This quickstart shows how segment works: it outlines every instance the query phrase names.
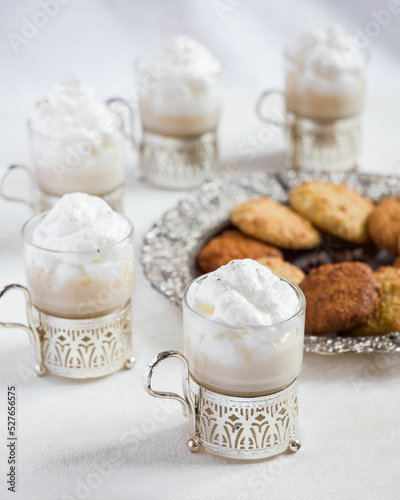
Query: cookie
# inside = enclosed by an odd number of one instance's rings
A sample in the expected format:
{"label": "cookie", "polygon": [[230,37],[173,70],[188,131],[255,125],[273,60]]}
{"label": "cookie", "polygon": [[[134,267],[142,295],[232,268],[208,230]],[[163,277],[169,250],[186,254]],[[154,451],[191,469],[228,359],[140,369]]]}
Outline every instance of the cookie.
{"label": "cookie", "polygon": [[310,271],[309,275],[304,279],[300,286],[306,297],[306,312],[305,333],[310,334],[320,334],[330,332],[346,330],[366,321],[369,315],[373,313],[378,306],[381,289],[381,285],[368,265],[358,262],[344,262],[346,263],[328,264],[324,265]]}
{"label": "cookie", "polygon": [[378,335],[393,332],[400,331],[400,269],[390,266],[383,266],[376,271],[375,275],[382,287],[382,291],[378,307],[368,318],[365,323],[363,323],[350,330],[349,333],[360,336],[369,335]]}
{"label": "cookie", "polygon": [[373,211],[369,219],[368,226],[371,237],[376,244],[394,255],[400,254],[399,244],[400,234],[400,197],[392,197],[382,200]]}
{"label": "cookie", "polygon": [[197,258],[197,266],[204,272],[209,272],[213,271],[235,259],[243,259],[247,258],[254,259],[270,256],[281,259],[284,257],[278,249],[244,235],[237,230],[226,230],[219,235],[211,239],[200,251]]}
{"label": "cookie", "polygon": [[238,227],[242,232],[266,242],[266,243],[286,249],[293,249],[297,250],[314,248],[320,243],[321,239],[319,233],[306,218],[296,213],[288,207],[276,201],[266,198],[252,199],[237,206],[231,211],[231,219],[234,225]]}
{"label": "cookie", "polygon": [[312,221],[315,226],[333,235],[348,241],[363,244],[369,242],[368,221],[369,217],[374,208],[374,204],[369,200],[363,197],[353,190],[343,184],[335,184],[315,180],[304,182],[292,190],[290,194],[290,205],[295,210]]}
{"label": "cookie", "polygon": [[257,259],[256,259],[259,263],[269,268],[273,273],[286,279],[297,285],[301,283],[305,277],[304,273],[301,269],[294,265],[288,262],[283,260],[276,257],[262,257]]}

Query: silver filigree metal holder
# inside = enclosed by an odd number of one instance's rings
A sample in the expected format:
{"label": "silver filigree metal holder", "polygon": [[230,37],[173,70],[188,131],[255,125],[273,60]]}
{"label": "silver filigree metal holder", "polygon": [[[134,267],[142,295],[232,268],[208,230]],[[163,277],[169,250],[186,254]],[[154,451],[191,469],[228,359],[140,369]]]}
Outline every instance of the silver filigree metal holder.
{"label": "silver filigree metal holder", "polygon": [[107,315],[86,319],[69,319],[52,316],[37,310],[32,304],[30,292],[23,285],[13,284],[4,288],[0,293],[0,298],[11,290],[20,290],[25,294],[28,324],[0,322],[0,326],[11,328],[21,328],[28,332],[35,351],[35,370],[40,375],[44,375],[48,371],[56,375],[67,378],[82,379],[101,377],[115,372],[125,367],[129,369],[133,367],[135,360],[132,356],[131,311],[130,301],[123,307]]}
{"label": "silver filigree metal holder", "polygon": [[193,187],[214,176],[218,158],[217,135],[215,130],[195,137],[182,138],[176,137],[169,137],[143,130],[143,137],[139,148],[142,173],[146,179],[157,186],[175,189],[183,189]]}
{"label": "silver filigree metal holder", "polygon": [[[144,377],[144,385],[147,392],[154,397],[174,399],[182,404],[185,416],[189,416],[189,426],[190,438],[187,443],[188,448],[193,452],[197,452],[202,448],[209,453],[232,459],[254,460],[267,458],[283,452],[288,449],[294,452],[298,451],[301,445],[297,437],[298,417],[297,380],[287,387],[273,394],[257,397],[237,397],[220,394],[205,388],[196,382],[190,374],[188,363],[185,357],[177,351],[165,351],[156,356],[147,366]],[[174,357],[181,360],[184,366],[183,379],[184,398],[175,393],[161,392],[152,389],[152,376],[155,369],[163,360]]]}
{"label": "silver filigree metal holder", "polygon": [[356,168],[360,137],[360,116],[324,122],[308,119],[289,113],[287,119],[286,129],[287,149],[287,162],[289,167],[294,169],[337,170],[351,170]]}

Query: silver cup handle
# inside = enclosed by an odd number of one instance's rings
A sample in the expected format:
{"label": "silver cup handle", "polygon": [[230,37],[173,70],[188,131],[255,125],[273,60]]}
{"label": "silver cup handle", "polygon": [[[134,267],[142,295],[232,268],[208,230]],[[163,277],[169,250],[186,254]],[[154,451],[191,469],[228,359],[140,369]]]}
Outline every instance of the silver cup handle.
{"label": "silver cup handle", "polygon": [[284,124],[284,118],[276,118],[269,116],[263,114],[262,109],[264,104],[271,96],[276,95],[281,96],[284,100],[284,92],[277,90],[269,90],[262,93],[258,99],[256,103],[256,114],[259,119],[264,122],[277,127],[283,128]]}
{"label": "silver cup handle", "polygon": [[[180,352],[173,350],[159,353],[146,367],[143,380],[145,390],[154,397],[159,398],[166,398],[175,400],[181,403],[184,416],[189,417],[189,429],[191,437],[187,442],[187,446],[190,451],[194,453],[201,449],[201,445],[197,430],[195,406],[190,396],[189,375],[189,367],[187,359]],[[183,387],[184,397],[172,392],[165,392],[155,391],[152,387],[152,376],[156,367],[166,359],[175,357],[181,360],[184,366],[183,377]]]}
{"label": "silver cup handle", "polygon": [[[124,133],[131,143],[139,158],[142,147],[142,139],[136,131],[136,124],[140,119],[139,113],[132,108],[127,100],[123,98],[119,97],[115,97],[107,100],[106,103],[110,108],[112,110],[118,114],[122,118],[124,125]],[[119,104],[122,108],[127,113],[128,117],[128,121],[129,125],[126,127],[126,117],[121,111],[116,108],[115,104]],[[134,175],[140,180],[143,176],[140,166],[135,169]],[[138,165],[141,165],[139,159]]]}
{"label": "silver cup handle", "polygon": [[40,334],[36,328],[33,316],[33,309],[31,295],[27,288],[18,284],[10,284],[0,291],[0,299],[11,290],[20,290],[25,294],[28,325],[21,323],[4,322],[0,321],[0,326],[6,328],[16,328],[25,330],[28,334],[31,342],[34,348],[36,364],[34,369],[39,376],[46,374],[46,369],[43,361],[43,357]]}
{"label": "silver cup handle", "polygon": [[[146,367],[143,380],[145,390],[152,396],[158,398],[166,398],[176,400],[180,402],[183,408],[183,413],[186,417],[191,415],[192,411],[192,406],[187,395],[189,384],[189,369],[187,359],[182,354],[177,351],[172,350],[170,351],[165,351],[158,354]],[[155,369],[160,363],[169,358],[173,358],[174,357],[180,359],[184,365],[183,379],[184,391],[184,397],[172,392],[165,392],[155,391],[152,387],[152,377]]]}
{"label": "silver cup handle", "polygon": [[[23,203],[29,206],[34,213],[37,213],[41,211],[40,203],[37,196],[38,190],[37,182],[34,173],[31,169],[26,166],[18,164],[14,164],[7,167],[4,171],[0,178],[0,196],[4,199],[8,201]],[[7,180],[9,179],[13,172],[18,170],[23,171],[28,176],[30,183],[30,195],[28,199],[20,197],[7,195],[5,188],[7,184]]]}

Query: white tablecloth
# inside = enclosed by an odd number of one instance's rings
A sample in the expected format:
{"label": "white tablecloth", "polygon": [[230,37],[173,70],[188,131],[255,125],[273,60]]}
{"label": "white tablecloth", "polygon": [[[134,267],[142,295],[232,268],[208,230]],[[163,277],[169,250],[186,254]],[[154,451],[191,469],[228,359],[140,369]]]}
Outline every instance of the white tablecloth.
{"label": "white tablecloth", "polygon": [[[135,368],[102,379],[85,382],[60,379],[54,376],[35,377],[32,367],[32,350],[24,331],[0,329],[0,498],[40,500],[93,499],[99,500],[218,499],[394,499],[399,497],[400,423],[399,356],[378,354],[332,356],[305,355],[303,371],[299,379],[300,427],[301,450],[296,454],[286,454],[258,463],[228,461],[202,453],[190,455],[185,446],[188,435],[187,424],[178,403],[157,400],[147,395],[142,386],[142,375],[147,362],[158,352],[169,349],[182,349],[182,313],[151,286],[142,273],[139,257],[143,237],[155,219],[184,196],[184,192],[162,191],[135,180],[130,169],[125,196],[125,212],[134,222],[137,253],[136,290],[133,299]],[[299,31],[315,25],[345,20],[348,26],[356,24],[362,27],[371,17],[369,10],[385,8],[384,1],[368,7],[352,1],[347,7],[329,3],[323,13],[321,3],[308,1],[306,17],[292,2],[290,12],[287,1],[263,18],[270,29],[265,35],[260,17],[267,7],[258,1],[253,13],[245,1],[222,22],[218,20],[211,1],[206,15],[204,2],[177,3],[180,14],[177,19],[159,2],[145,2],[157,7],[154,11],[133,1],[138,16],[132,36],[136,41],[150,38],[141,21],[143,10],[154,31],[159,27],[163,34],[175,31],[185,31],[217,45],[222,53],[231,54],[229,76],[238,81],[225,105],[220,131],[222,160],[239,160],[239,174],[262,168],[269,171],[283,169],[282,140],[278,133],[249,164],[238,152],[239,142],[260,131],[263,126],[255,118],[253,108],[257,94],[264,86],[275,85],[282,44],[292,38],[291,25]],[[117,2],[114,10],[105,2],[79,7],[71,2],[31,41],[22,54],[10,54],[3,48],[4,61],[17,72],[3,79],[0,103],[2,127],[0,157],[2,165],[17,161],[29,161],[24,121],[34,98],[44,94],[54,81],[67,75],[71,66],[85,77],[98,78],[103,91],[112,80],[110,93],[121,90],[106,67],[84,72],[87,64],[98,56],[95,44],[87,37],[81,39],[85,22],[89,22],[96,41],[102,43],[105,27],[113,26],[106,35],[113,52],[103,56],[120,76],[114,54],[120,55],[121,67],[129,64],[131,57],[122,55],[131,27],[122,13],[131,11],[128,2]],[[400,102],[394,78],[399,76],[399,66],[392,55],[390,40],[399,21],[393,17],[392,23],[377,37],[374,47],[377,54],[364,121],[363,148],[360,156],[363,170],[397,174],[400,166],[399,131]],[[13,282],[25,283],[19,229],[30,214],[26,206],[0,201],[0,287]],[[6,402],[7,386],[17,388],[18,434],[17,494],[7,492]],[[23,299],[16,293],[0,300],[0,319],[22,321]],[[155,379],[159,389],[180,390],[180,365],[172,360]],[[261,76],[252,87],[250,64],[241,71],[240,64],[233,68],[235,57],[245,62],[247,58],[240,50],[236,36],[253,44],[252,64],[260,64]],[[31,18],[38,6],[31,2],[21,2],[18,11],[6,12],[9,20],[4,33],[18,29],[22,15]],[[79,42],[87,41],[92,52],[82,55],[66,49],[75,28]],[[267,60],[255,55],[263,39],[271,59],[271,77],[266,69]],[[55,71],[55,58],[47,66],[41,56],[51,49],[54,56],[60,50],[59,68]],[[39,76],[44,73],[48,77],[30,82],[30,73]],[[246,35],[240,32],[242,20],[247,28]],[[28,64],[29,72],[26,76],[22,64]],[[269,41],[274,39],[280,41],[271,47]],[[286,26],[282,36],[278,25]],[[63,10],[68,22],[63,22]]]}

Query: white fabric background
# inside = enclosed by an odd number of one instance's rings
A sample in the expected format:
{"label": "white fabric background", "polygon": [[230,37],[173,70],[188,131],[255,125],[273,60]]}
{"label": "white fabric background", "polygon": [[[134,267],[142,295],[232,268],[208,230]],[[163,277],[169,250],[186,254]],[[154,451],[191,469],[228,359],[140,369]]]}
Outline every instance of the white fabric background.
{"label": "white fabric background", "polygon": [[[0,330],[0,498],[56,500],[89,498],[98,500],[169,499],[394,499],[399,497],[398,463],[400,459],[399,378],[399,355],[374,355],[327,357],[306,354],[300,381],[300,430],[303,447],[297,455],[286,454],[260,463],[230,462],[204,454],[192,455],[184,449],[188,430],[177,403],[161,403],[144,393],[141,380],[145,365],[157,352],[171,348],[182,349],[181,313],[147,283],[138,261],[136,290],[134,296],[134,334],[137,363],[133,370],[90,382],[69,381],[50,376],[36,379],[31,368],[32,354],[24,331]],[[155,48],[176,32],[189,34],[206,44],[225,62],[226,97],[220,132],[222,160],[236,159],[241,173],[260,168],[272,170],[282,168],[282,141],[278,132],[271,143],[262,147],[252,163],[239,155],[237,144],[263,129],[254,114],[254,103],[261,90],[282,86],[282,49],[300,32],[314,27],[340,24],[354,34],[375,19],[371,13],[386,9],[389,1],[238,1],[222,20],[216,13],[216,1],[104,1],[70,1],[26,44],[15,53],[8,37],[10,33],[20,34],[24,16],[30,21],[43,8],[38,0],[0,3],[0,58],[2,73],[0,84],[0,165],[30,161],[25,122],[34,99],[45,96],[55,82],[77,76],[96,86],[102,97],[126,93],[133,84],[132,61],[140,54]],[[400,106],[399,13],[371,39],[368,99],[364,119],[363,148],[360,155],[362,170],[397,174],[400,166],[399,126]],[[125,200],[126,213],[135,225],[138,256],[144,234],[158,216],[175,204],[185,193],[159,190],[135,181],[130,165]],[[19,230],[29,215],[29,208],[0,200],[0,287],[13,282],[24,283]],[[18,492],[14,495],[6,491],[6,386],[18,386]],[[0,319],[22,321],[22,299],[16,294],[0,301]],[[179,389],[179,366],[173,362],[158,376],[159,388]],[[23,189],[23,179],[14,189]]]}

